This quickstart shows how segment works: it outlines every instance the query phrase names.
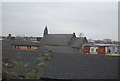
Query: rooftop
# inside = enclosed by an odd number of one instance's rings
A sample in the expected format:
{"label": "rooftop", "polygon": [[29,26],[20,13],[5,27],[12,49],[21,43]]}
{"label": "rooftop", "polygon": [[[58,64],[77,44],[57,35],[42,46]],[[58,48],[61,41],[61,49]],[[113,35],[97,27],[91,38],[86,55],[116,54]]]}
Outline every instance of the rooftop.
{"label": "rooftop", "polygon": [[46,66],[44,74],[43,73],[42,79],[49,79],[47,80],[51,79],[64,80],[71,80],[88,79],[118,79],[118,58],[120,57],[113,56],[115,57],[111,56],[97,55],[91,55],[76,53],[72,54],[74,53],[55,53],[47,66]]}

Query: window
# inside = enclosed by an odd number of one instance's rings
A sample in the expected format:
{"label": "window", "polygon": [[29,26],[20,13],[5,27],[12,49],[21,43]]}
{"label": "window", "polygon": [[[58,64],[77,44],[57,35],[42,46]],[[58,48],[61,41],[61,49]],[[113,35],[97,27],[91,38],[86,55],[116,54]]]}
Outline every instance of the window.
{"label": "window", "polygon": [[115,52],[115,47],[113,47],[113,52]]}
{"label": "window", "polygon": [[108,49],[108,53],[111,53],[111,51],[112,50]]}
{"label": "window", "polygon": [[88,51],[90,49],[86,48],[85,47],[85,51]]}
{"label": "window", "polygon": [[96,49],[96,52],[98,52],[98,49]]}
{"label": "window", "polygon": [[16,48],[16,46],[12,46],[12,48]]}
{"label": "window", "polygon": [[92,48],[91,51],[94,52],[94,48]]}
{"label": "window", "polygon": [[31,46],[27,46],[27,49],[31,49]]}
{"label": "window", "polygon": [[19,46],[15,46],[15,48],[19,49],[20,47]]}

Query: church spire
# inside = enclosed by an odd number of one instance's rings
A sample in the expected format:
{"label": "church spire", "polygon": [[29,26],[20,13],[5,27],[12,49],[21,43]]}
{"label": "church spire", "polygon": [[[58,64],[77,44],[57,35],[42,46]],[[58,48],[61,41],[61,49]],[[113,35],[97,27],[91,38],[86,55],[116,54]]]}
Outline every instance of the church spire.
{"label": "church spire", "polygon": [[47,33],[48,35],[48,30],[46,25],[45,27],[43,36],[44,34],[44,37]]}

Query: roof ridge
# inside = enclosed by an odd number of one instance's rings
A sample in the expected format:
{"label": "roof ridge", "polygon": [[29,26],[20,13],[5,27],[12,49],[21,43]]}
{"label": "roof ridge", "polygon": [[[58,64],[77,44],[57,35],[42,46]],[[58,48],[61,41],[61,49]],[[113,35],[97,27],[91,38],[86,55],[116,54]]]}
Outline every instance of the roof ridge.
{"label": "roof ridge", "polygon": [[49,35],[74,35],[72,34],[46,34]]}

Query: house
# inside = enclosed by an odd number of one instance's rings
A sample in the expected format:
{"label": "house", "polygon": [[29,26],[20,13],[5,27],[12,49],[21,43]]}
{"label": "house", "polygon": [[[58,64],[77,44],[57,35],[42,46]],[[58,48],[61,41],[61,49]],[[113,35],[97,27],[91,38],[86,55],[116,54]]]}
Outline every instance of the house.
{"label": "house", "polygon": [[48,34],[48,30],[46,26],[43,34],[43,37],[40,41],[40,48],[44,47],[45,48],[48,50],[52,51],[54,53],[74,53],[72,54],[77,53],[83,53],[81,52],[82,48],[82,45],[86,43],[87,43],[87,41],[86,37],[76,37],[75,33],[71,34]]}
{"label": "house", "polygon": [[3,40],[7,38],[4,36],[0,36],[0,40]]}
{"label": "house", "polygon": [[8,48],[15,49],[19,50],[17,49],[22,50],[35,50],[39,48],[39,43],[36,43],[28,41],[14,41],[2,40],[2,48]]}
{"label": "house", "polygon": [[6,40],[13,41],[15,40],[15,37],[10,34],[8,34],[8,37],[7,35]]}
{"label": "house", "polygon": [[83,53],[85,53],[90,54],[88,53],[95,54],[116,54],[117,52],[117,55],[119,50],[117,49],[119,48],[118,44],[97,44],[93,43],[91,44],[90,42],[89,44],[85,44],[83,47]]}
{"label": "house", "polygon": [[47,27],[45,27],[44,34],[43,38],[40,40],[40,45],[47,46],[56,46],[67,47],[74,48],[80,50],[82,50],[82,45],[86,43],[87,43],[87,41],[86,37],[76,37],[75,33],[71,34],[48,34],[48,30]]}
{"label": "house", "polygon": [[39,48],[39,43],[36,43],[28,41],[15,41],[10,44],[12,44],[12,48],[15,49],[28,50],[35,50]]}

